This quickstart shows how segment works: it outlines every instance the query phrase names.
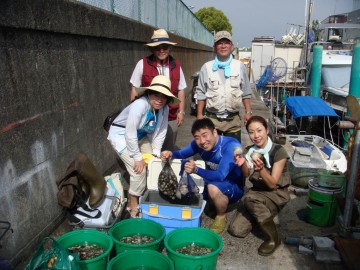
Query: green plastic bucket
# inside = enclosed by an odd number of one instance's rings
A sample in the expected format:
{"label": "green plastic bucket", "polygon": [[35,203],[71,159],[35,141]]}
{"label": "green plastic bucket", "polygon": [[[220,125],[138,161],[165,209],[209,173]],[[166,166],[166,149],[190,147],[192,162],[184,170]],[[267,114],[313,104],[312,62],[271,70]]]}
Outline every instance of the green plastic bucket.
{"label": "green plastic bucket", "polygon": [[111,260],[108,266],[108,270],[136,270],[140,269],[153,270],[161,269],[162,270],[173,270],[174,266],[173,262],[165,255],[159,252],[152,250],[128,250],[130,251],[123,252],[119,254]]}
{"label": "green plastic bucket", "polygon": [[106,234],[102,232],[95,230],[76,230],[64,234],[56,239],[64,248],[70,248],[76,245],[81,245],[85,243],[90,245],[95,244],[101,246],[105,250],[103,254],[99,256],[92,259],[79,261],[78,263],[81,270],[106,270],[109,260],[109,256],[111,251],[113,247],[113,242],[111,238]]}
{"label": "green plastic bucket", "polygon": [[[117,223],[109,230],[109,234],[112,239],[114,243],[116,254],[118,254],[124,251],[131,250],[148,249],[158,251],[162,248],[162,243],[166,234],[165,229],[162,225],[154,221],[140,218],[134,218],[130,219],[123,220]],[[146,235],[155,238],[154,242],[143,244],[130,244],[119,241],[123,237],[137,235],[135,234]]]}
{"label": "green plastic bucket", "polygon": [[[220,236],[214,232],[206,228],[191,227],[187,228],[179,228],[174,230],[167,234],[164,241],[167,252],[169,257],[174,261],[175,269],[179,270],[205,269],[209,270],[216,269],[218,255],[221,250],[223,246],[223,242]],[[176,249],[192,244],[193,243],[199,246],[203,246],[207,247],[212,248],[212,252],[208,254],[197,256],[186,255],[176,252]]]}
{"label": "green plastic bucket", "polygon": [[346,177],[344,173],[338,171],[334,171],[322,169],[320,169],[319,171],[318,169],[317,179],[318,185],[322,187],[337,188],[342,188],[341,196],[345,198],[346,184]]}
{"label": "green plastic bucket", "polygon": [[307,221],[312,224],[323,227],[327,226],[331,226],[335,224],[337,209],[338,208],[336,200],[336,196],[342,192],[342,188],[327,188],[319,186],[316,180],[312,179],[309,182],[309,188],[307,208]]}

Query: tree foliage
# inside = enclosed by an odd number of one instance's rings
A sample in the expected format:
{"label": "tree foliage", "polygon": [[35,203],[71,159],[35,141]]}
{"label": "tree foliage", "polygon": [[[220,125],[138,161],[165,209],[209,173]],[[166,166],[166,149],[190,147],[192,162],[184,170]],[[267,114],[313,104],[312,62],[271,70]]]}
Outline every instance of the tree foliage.
{"label": "tree foliage", "polygon": [[206,26],[209,31],[218,31],[225,30],[231,33],[232,31],[232,27],[227,17],[222,11],[217,9],[213,7],[209,7],[205,8],[202,8],[195,13],[195,14],[200,21]]}
{"label": "tree foliage", "polygon": [[320,24],[319,20],[313,20],[311,27],[311,29],[314,31],[315,39],[313,40],[318,41],[319,39],[319,33],[320,29],[319,28]]}

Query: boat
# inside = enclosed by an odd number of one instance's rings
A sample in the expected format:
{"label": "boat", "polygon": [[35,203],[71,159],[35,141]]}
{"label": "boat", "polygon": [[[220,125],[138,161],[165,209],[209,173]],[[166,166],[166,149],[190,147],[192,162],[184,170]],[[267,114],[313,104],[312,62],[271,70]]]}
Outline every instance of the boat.
{"label": "boat", "polygon": [[321,81],[321,96],[327,104],[331,106],[336,111],[342,114],[347,112],[346,97],[349,93],[350,78],[352,61],[352,48],[353,44],[345,43],[341,43],[341,49],[333,49],[334,44],[331,42],[314,42],[311,46],[320,45],[323,47],[322,56]]}
{"label": "boat", "polygon": [[323,47],[322,54],[321,87],[321,97],[336,111],[342,115],[346,114],[347,108],[346,101],[346,97],[349,93],[349,89],[351,72],[353,46],[360,41],[360,21],[359,17],[360,13],[360,9],[348,13],[329,16],[319,24],[318,35],[318,40],[311,43],[308,49],[309,60],[311,66],[312,52],[315,45],[319,45]]}
{"label": "boat", "polygon": [[315,126],[318,126],[318,118],[321,117],[327,118],[332,117],[339,118],[336,112],[324,101],[320,98],[309,96],[293,96],[287,98],[285,102],[287,110],[290,112],[292,121],[287,121],[288,125],[286,127],[285,142],[284,146],[289,156],[288,168],[290,173],[293,185],[301,187],[307,188],[309,180],[316,178],[320,169],[334,172],[345,173],[347,169],[347,160],[344,154],[339,147],[334,143],[332,135],[328,140],[324,129],[324,135],[320,137],[320,134],[310,133],[308,127],[312,125],[306,124],[306,130],[302,130],[302,118],[310,118],[315,122]]}

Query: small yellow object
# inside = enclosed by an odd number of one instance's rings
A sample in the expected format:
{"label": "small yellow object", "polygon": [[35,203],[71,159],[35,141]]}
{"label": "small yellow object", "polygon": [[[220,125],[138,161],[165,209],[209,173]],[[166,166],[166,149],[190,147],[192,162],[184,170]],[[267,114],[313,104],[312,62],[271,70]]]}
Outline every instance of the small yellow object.
{"label": "small yellow object", "polygon": [[146,164],[148,164],[149,160],[155,157],[150,153],[144,153],[143,152],[142,157]]}
{"label": "small yellow object", "polygon": [[191,208],[182,208],[182,219],[190,219],[191,217]]}
{"label": "small yellow object", "polygon": [[150,204],[149,209],[150,214],[157,215],[158,215],[159,211],[158,206],[156,205],[151,205]]}

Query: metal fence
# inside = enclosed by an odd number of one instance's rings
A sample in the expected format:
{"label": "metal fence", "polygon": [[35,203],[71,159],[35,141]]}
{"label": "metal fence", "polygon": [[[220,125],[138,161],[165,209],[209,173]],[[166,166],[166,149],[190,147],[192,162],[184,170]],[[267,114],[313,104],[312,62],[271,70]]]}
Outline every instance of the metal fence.
{"label": "metal fence", "polygon": [[199,20],[193,13],[189,7],[180,0],[78,0],[78,1],[107,10],[158,28],[163,28],[170,32],[189,39],[209,46],[213,46],[213,35]]}

